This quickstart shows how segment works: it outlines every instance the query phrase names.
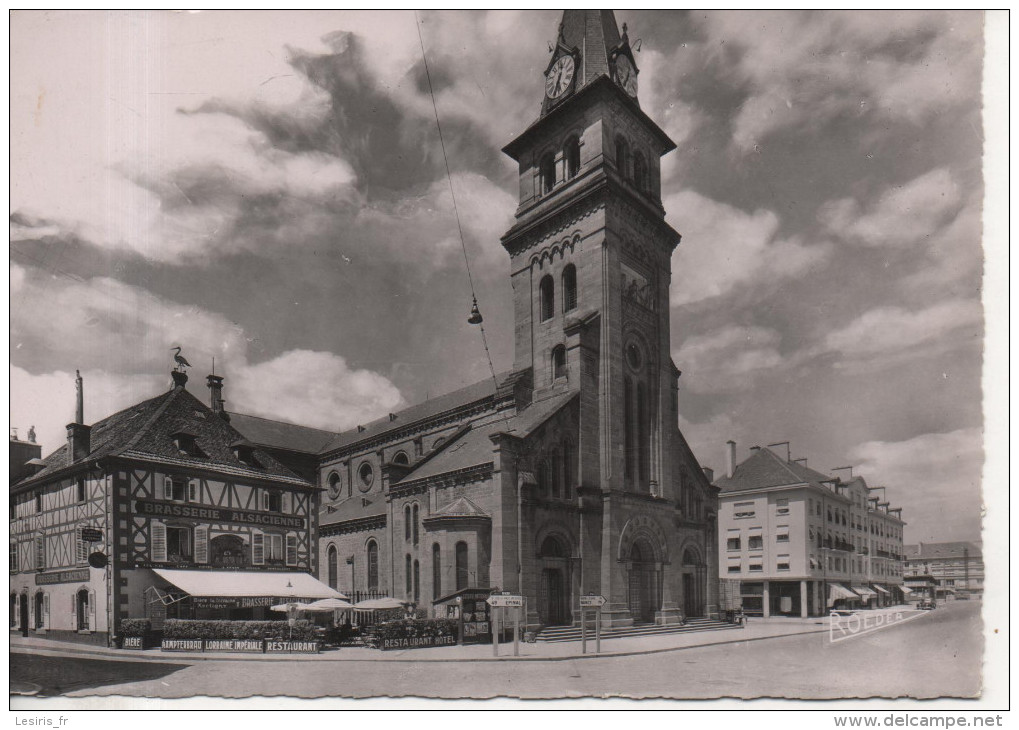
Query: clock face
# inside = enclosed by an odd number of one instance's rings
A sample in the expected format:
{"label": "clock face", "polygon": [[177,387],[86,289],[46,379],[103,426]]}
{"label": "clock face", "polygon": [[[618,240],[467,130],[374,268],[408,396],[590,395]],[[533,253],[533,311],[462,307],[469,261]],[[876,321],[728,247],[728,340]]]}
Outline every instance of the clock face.
{"label": "clock face", "polygon": [[561,56],[554,64],[547,75],[546,82],[546,94],[549,99],[555,99],[561,97],[569,88],[574,76],[575,68],[574,59],[570,56]]}
{"label": "clock face", "polygon": [[624,55],[620,55],[616,61],[616,80],[630,96],[636,97],[638,88],[636,71],[628,57]]}

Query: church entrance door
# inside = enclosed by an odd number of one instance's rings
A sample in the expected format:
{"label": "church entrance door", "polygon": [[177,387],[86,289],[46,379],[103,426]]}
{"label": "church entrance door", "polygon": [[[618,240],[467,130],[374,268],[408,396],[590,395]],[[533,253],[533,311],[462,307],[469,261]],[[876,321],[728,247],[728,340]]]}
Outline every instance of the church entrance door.
{"label": "church entrance door", "polygon": [[565,625],[569,623],[568,611],[565,602],[566,595],[562,570],[557,568],[547,568],[542,571],[542,601],[541,614],[546,625],[551,626]]}
{"label": "church entrance door", "polygon": [[658,607],[657,566],[653,559],[653,553],[648,545],[635,542],[631,548],[630,557],[631,562],[629,576],[629,606],[631,615],[635,623],[653,623],[655,619],[655,613]]}

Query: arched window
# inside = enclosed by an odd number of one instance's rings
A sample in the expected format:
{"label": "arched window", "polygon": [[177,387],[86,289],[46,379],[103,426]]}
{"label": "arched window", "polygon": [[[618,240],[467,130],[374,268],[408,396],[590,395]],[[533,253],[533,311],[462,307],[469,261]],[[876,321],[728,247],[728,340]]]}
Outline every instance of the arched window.
{"label": "arched window", "polygon": [[413,563],[413,599],[415,603],[420,603],[420,568],[419,561],[415,559]]}
{"label": "arched window", "polygon": [[413,588],[412,581],[412,559],[410,554],[406,554],[405,559],[405,595],[408,600],[412,600],[412,592]]}
{"label": "arched window", "polygon": [[442,575],[441,564],[441,551],[438,543],[434,543],[432,547],[432,578],[433,584],[432,589],[433,601],[442,596],[442,583],[441,579]]}
{"label": "arched window", "polygon": [[566,143],[564,150],[564,155],[566,163],[566,171],[567,179],[571,179],[579,173],[580,165],[580,147],[578,138],[572,136]]}
{"label": "arched window", "polygon": [[554,314],[554,280],[551,275],[547,275],[542,278],[539,286],[540,298],[540,318],[542,322],[552,318]]}
{"label": "arched window", "polygon": [[646,486],[648,481],[650,449],[648,434],[648,416],[646,390],[643,383],[639,382],[637,386],[637,401],[636,405],[637,429],[637,444],[639,451],[638,461],[639,479],[642,486]]}
{"label": "arched window", "polygon": [[541,193],[544,195],[551,192],[556,182],[555,175],[555,161],[553,153],[548,153],[541,158],[539,165],[539,172],[541,189]]}
{"label": "arched window", "polygon": [[468,556],[468,544],[462,541],[455,544],[455,562],[456,584],[456,590],[461,590],[468,587],[469,581]]}
{"label": "arched window", "polygon": [[378,543],[374,540],[370,540],[367,544],[366,548],[367,554],[367,587],[370,592],[378,589],[379,582],[378,569]]}
{"label": "arched window", "polygon": [[412,508],[412,532],[413,544],[417,545],[419,541],[419,506],[415,503]]}
{"label": "arched window", "polygon": [[400,451],[393,457],[392,462],[393,464],[402,465],[409,465],[409,458],[405,451]]}
{"label": "arched window", "polygon": [[411,539],[411,531],[412,529],[411,525],[412,521],[411,510],[411,505],[405,505],[404,512],[405,540],[408,541]]}
{"label": "arched window", "polygon": [[635,186],[642,192],[646,192],[647,186],[646,187],[647,167],[643,155],[639,152],[635,152],[633,158],[633,178]]}
{"label": "arched window", "polygon": [[544,558],[563,558],[567,556],[566,551],[561,540],[552,535],[548,535],[542,542],[539,552],[539,557]]}
{"label": "arched window", "polygon": [[578,303],[577,296],[577,288],[576,269],[573,264],[569,264],[564,269],[562,275],[562,286],[563,308],[564,313],[571,311],[576,308]]}
{"label": "arched window", "polygon": [[336,590],[338,586],[338,557],[335,545],[330,545],[327,554],[327,576],[329,588]]}
{"label": "arched window", "polygon": [[571,499],[574,475],[573,464],[573,456],[571,443],[564,439],[562,444],[563,476],[563,495],[564,499]]}
{"label": "arched window", "polygon": [[627,478],[632,478],[634,472],[633,463],[634,459],[633,436],[633,388],[631,378],[625,378],[624,383],[624,446],[625,474]]}
{"label": "arched window", "polygon": [[89,589],[83,588],[76,593],[76,609],[77,629],[80,631],[86,631],[90,629],[89,619],[91,611]]}
{"label": "arched window", "polygon": [[617,171],[622,178],[629,178],[629,147],[626,141],[620,136],[616,136],[616,167]]}
{"label": "arched window", "polygon": [[564,345],[557,345],[552,352],[552,374],[554,380],[567,377],[566,360],[566,351]]}

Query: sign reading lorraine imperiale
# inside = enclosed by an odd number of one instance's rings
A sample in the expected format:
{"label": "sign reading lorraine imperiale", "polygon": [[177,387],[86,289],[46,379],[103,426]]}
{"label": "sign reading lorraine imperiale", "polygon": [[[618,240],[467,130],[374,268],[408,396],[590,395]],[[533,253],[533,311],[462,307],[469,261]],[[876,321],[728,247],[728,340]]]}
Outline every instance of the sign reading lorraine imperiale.
{"label": "sign reading lorraine imperiale", "polygon": [[66,570],[48,573],[37,573],[35,576],[35,585],[47,585],[63,583],[87,582],[90,578],[89,568],[76,569]]}
{"label": "sign reading lorraine imperiale", "polygon": [[297,529],[305,529],[306,520],[301,517],[246,510],[176,503],[137,499],[135,503],[135,512],[140,515],[152,517],[171,517],[196,519],[212,523],[231,523]]}

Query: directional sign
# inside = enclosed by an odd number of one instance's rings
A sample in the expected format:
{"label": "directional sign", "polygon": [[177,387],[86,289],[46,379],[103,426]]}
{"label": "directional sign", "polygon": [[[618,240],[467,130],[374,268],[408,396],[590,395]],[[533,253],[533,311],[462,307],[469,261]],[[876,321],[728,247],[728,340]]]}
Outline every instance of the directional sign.
{"label": "directional sign", "polygon": [[487,603],[493,607],[522,607],[524,604],[523,596],[517,595],[492,595],[487,599]]}
{"label": "directional sign", "polygon": [[580,605],[583,607],[600,607],[606,603],[605,597],[600,595],[588,595],[584,596],[580,596]]}

